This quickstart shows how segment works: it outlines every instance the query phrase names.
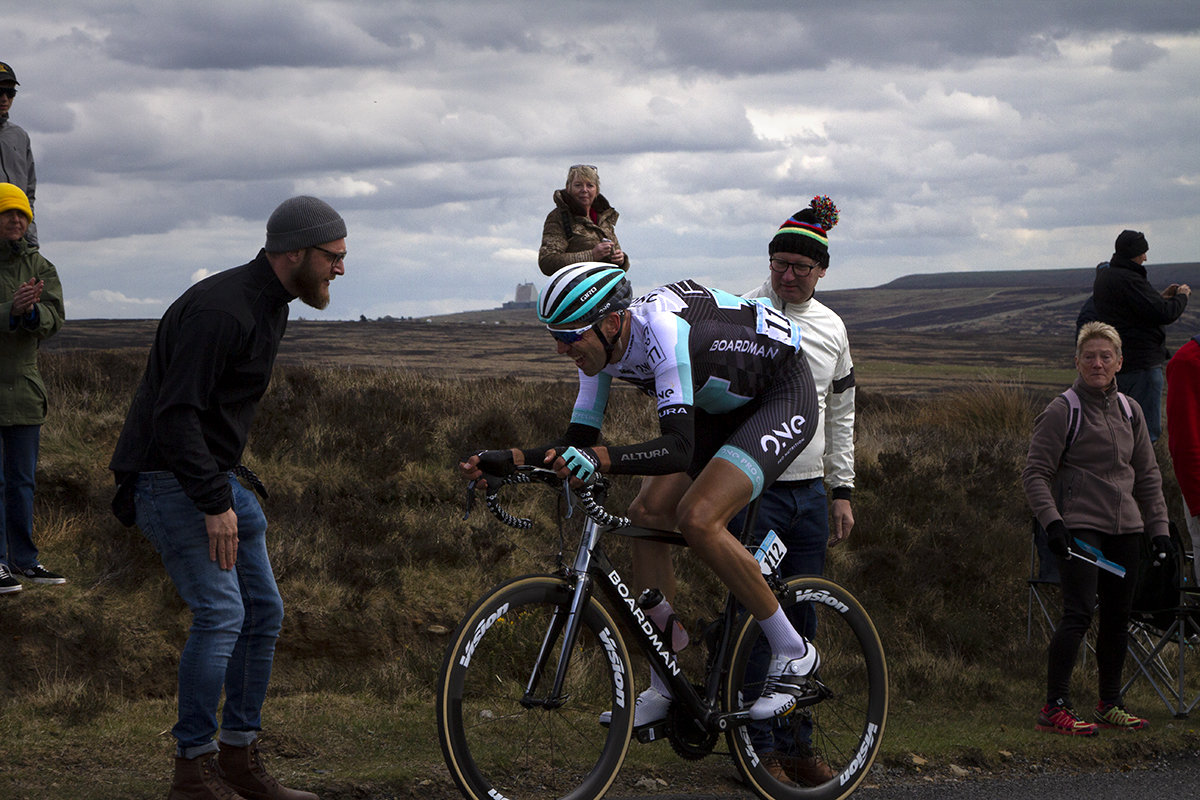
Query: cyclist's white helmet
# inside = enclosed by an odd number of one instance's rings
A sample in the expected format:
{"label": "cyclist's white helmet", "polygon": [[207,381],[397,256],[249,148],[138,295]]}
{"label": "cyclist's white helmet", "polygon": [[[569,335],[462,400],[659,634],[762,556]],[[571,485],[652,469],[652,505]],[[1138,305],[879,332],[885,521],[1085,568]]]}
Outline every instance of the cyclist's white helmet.
{"label": "cyclist's white helmet", "polygon": [[602,262],[582,262],[562,268],[552,275],[541,292],[538,302],[538,313],[540,321],[549,326],[583,328],[595,323],[609,314],[629,307],[632,297],[632,288],[623,270]]}

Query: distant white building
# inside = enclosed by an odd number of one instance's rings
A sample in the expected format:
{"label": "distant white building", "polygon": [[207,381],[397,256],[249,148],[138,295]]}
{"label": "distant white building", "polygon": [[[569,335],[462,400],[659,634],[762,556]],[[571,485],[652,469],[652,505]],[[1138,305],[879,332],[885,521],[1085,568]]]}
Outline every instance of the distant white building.
{"label": "distant white building", "polygon": [[535,284],[531,283],[526,283],[518,284],[516,288],[515,301],[503,303],[502,308],[506,310],[517,309],[530,309],[536,307],[538,293]]}

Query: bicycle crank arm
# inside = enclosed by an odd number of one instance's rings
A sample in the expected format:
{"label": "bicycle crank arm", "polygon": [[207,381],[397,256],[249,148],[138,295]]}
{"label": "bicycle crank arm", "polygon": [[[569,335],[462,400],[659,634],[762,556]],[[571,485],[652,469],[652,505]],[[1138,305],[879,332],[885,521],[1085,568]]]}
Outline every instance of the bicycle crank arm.
{"label": "bicycle crank arm", "polygon": [[521,706],[527,709],[537,707],[541,707],[550,710],[558,709],[565,705],[570,699],[570,693],[560,697],[548,698],[536,698],[526,693],[519,702]]}

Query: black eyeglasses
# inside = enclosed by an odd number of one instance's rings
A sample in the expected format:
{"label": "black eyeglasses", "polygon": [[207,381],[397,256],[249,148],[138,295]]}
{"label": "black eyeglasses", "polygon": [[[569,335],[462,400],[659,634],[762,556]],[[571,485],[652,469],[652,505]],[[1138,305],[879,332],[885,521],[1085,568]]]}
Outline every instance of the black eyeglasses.
{"label": "black eyeglasses", "polygon": [[790,268],[797,277],[806,277],[815,269],[820,268],[820,264],[812,264],[790,263],[779,259],[773,258],[769,262],[770,270],[778,274],[785,274]]}
{"label": "black eyeglasses", "polygon": [[567,330],[554,329],[547,326],[547,329],[555,340],[566,345],[571,345],[576,343],[582,339],[594,326],[588,326],[584,328]]}
{"label": "black eyeglasses", "polygon": [[9,87],[0,87],[0,95],[6,96],[11,99],[14,98],[17,91],[15,88]]}
{"label": "black eyeglasses", "polygon": [[329,256],[331,260],[331,266],[337,266],[340,264],[344,263],[344,259],[347,254],[346,252],[335,252],[319,246],[314,245],[313,248],[322,252]]}

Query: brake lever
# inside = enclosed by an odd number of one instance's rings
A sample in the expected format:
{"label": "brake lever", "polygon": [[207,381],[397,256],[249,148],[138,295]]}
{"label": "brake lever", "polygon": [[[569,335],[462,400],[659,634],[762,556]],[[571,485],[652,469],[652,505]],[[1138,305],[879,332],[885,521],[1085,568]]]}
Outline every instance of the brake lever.
{"label": "brake lever", "polygon": [[565,518],[569,520],[572,516],[574,508],[572,500],[573,496],[569,483],[570,478],[567,478],[562,480],[563,491],[566,501],[566,511]]}
{"label": "brake lever", "polygon": [[476,480],[472,480],[467,483],[465,494],[465,512],[462,519],[465,520],[469,519],[475,500],[475,490]]}

